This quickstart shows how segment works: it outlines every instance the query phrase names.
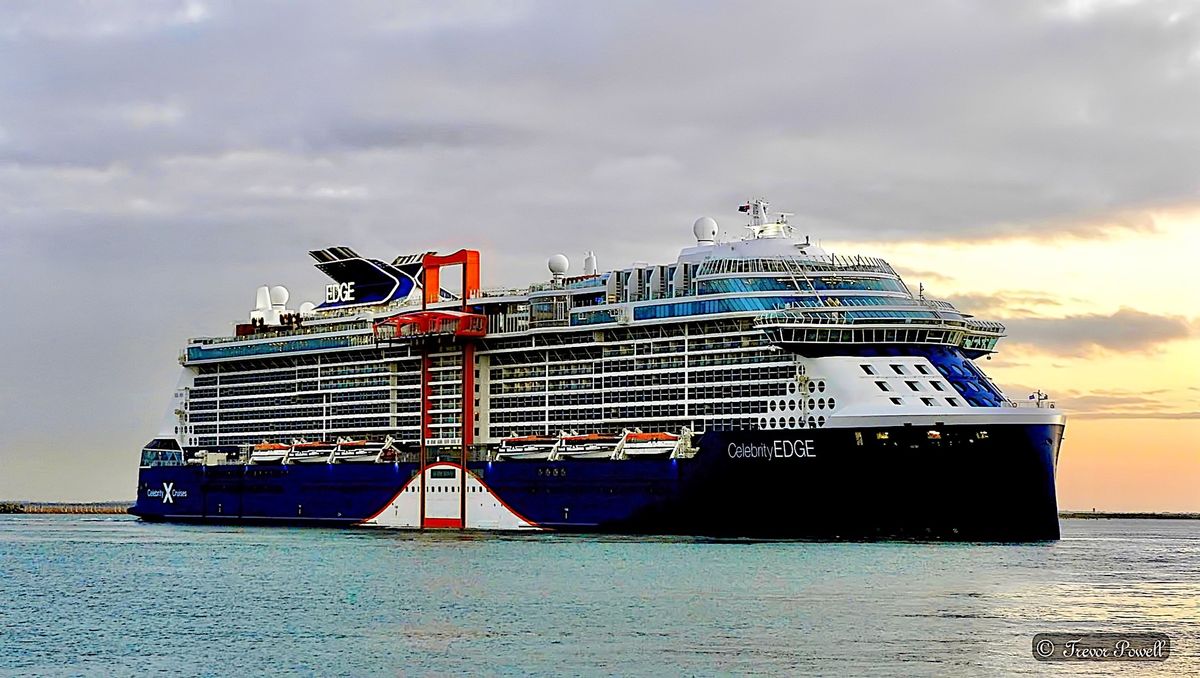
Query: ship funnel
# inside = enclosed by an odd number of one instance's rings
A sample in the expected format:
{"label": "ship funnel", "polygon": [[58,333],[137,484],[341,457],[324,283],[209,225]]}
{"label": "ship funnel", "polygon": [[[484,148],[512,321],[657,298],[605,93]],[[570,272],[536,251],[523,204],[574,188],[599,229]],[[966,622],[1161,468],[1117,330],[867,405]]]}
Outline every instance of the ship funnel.
{"label": "ship funnel", "polygon": [[588,251],[584,261],[584,275],[593,276],[597,274],[597,260],[594,252]]}

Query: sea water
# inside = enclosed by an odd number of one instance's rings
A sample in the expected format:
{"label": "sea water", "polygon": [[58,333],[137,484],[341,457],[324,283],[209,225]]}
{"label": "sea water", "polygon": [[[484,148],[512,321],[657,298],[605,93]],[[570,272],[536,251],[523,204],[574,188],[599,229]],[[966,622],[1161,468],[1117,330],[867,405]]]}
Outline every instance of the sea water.
{"label": "sea water", "polygon": [[[834,543],[459,533],[414,533],[365,529],[242,528],[151,524],[120,516],[0,516],[0,675],[41,675],[627,675],[797,674],[886,675],[1200,675],[1200,522],[1179,520],[1064,520],[1062,541],[1032,544]],[[1163,663],[1048,664],[1034,660],[1030,646],[1034,633],[1156,630],[1172,637],[1172,655]]]}

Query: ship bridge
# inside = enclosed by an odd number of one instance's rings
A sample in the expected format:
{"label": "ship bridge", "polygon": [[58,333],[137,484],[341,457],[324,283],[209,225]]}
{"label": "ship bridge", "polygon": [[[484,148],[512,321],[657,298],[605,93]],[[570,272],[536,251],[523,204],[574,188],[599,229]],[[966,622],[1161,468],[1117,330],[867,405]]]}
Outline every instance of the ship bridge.
{"label": "ship bridge", "polygon": [[754,327],[765,333],[771,343],[803,355],[817,355],[840,351],[839,345],[865,345],[930,344],[954,347],[971,359],[995,352],[996,342],[1005,335],[1005,327],[1000,323],[964,317],[947,304],[939,306],[920,299],[905,309],[887,308],[880,310],[869,310],[847,307],[836,307],[826,302],[814,309],[797,305],[761,314],[754,320]]}

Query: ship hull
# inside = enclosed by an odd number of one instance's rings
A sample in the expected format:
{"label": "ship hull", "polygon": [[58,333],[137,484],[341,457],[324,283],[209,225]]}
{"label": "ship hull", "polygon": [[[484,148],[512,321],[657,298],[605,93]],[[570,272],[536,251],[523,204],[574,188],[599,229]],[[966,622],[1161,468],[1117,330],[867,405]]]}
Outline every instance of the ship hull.
{"label": "ship hull", "polygon": [[756,538],[829,539],[911,539],[1009,541],[1053,540],[1059,537],[1054,473],[1063,430],[1062,424],[939,426],[934,432],[920,427],[709,432],[700,437],[697,455],[680,459],[572,460],[515,460],[469,463],[467,476],[454,476],[456,465],[442,461],[427,467],[424,484],[417,463],[171,466],[141,468],[136,514],[147,520],[190,522],[538,530]]}

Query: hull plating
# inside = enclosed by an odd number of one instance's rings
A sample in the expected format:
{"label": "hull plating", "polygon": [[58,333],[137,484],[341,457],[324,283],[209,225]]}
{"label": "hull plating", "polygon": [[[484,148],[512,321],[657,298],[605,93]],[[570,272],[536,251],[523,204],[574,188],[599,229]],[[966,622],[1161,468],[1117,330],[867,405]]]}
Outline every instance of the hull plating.
{"label": "hull plating", "polygon": [[142,468],[135,513],[150,520],[328,525],[372,525],[419,528],[507,529],[703,535],[732,537],[850,539],[895,538],[1015,541],[1055,539],[1059,537],[1054,475],[1062,425],[940,426],[935,435],[920,427],[705,433],[697,456],[687,459],[567,460],[554,462],[514,460],[470,463],[465,483],[457,466],[443,462],[427,467],[423,487],[417,464],[303,464],[276,466],[175,466]]}

